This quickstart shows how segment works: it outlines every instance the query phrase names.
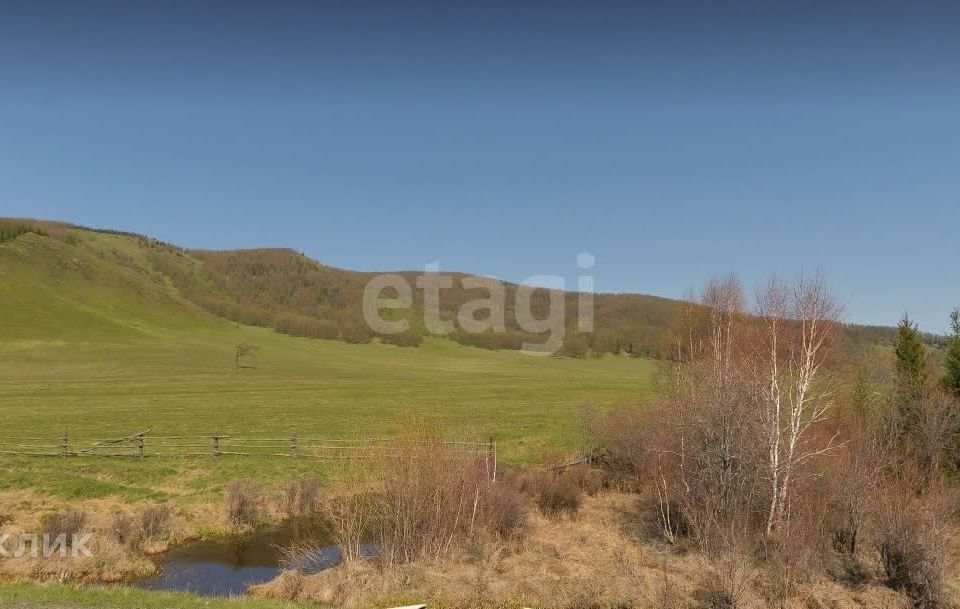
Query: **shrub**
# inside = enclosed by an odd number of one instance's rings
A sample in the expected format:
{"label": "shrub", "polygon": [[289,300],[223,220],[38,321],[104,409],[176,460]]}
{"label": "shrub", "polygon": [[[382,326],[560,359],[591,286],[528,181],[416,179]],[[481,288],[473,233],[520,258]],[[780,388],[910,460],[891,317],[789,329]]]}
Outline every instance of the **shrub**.
{"label": "shrub", "polygon": [[645,462],[648,458],[649,436],[652,427],[648,408],[633,406],[619,406],[609,410],[588,412],[586,418],[586,425],[596,447],[598,463],[607,471],[614,480],[622,486],[633,486],[645,468]]}
{"label": "shrub", "polygon": [[498,482],[488,486],[486,500],[481,506],[480,518],[485,529],[503,539],[518,538],[524,533],[527,522],[528,508],[523,495],[510,485],[504,482]]}
{"label": "shrub", "polygon": [[947,549],[945,539],[947,534],[940,525],[941,519],[937,497],[919,496],[913,493],[896,491],[888,494],[885,501],[879,503],[877,548],[889,586],[907,595],[916,609],[934,609],[945,606],[944,593]]}
{"label": "shrub", "polygon": [[575,479],[562,473],[550,471],[543,471],[528,475],[524,482],[528,491],[532,496],[540,512],[548,517],[559,517],[564,514],[575,516],[579,510],[582,500],[582,491],[577,485]]}
{"label": "shrub", "polygon": [[344,341],[351,343],[366,343],[370,341],[373,335],[372,331],[363,322],[344,322],[341,326],[341,334]]}
{"label": "shrub", "polygon": [[42,533],[47,536],[51,541],[63,535],[66,539],[67,546],[71,546],[74,537],[81,534],[87,522],[87,513],[77,510],[70,510],[49,515],[43,522]]}
{"label": "shrub", "polygon": [[253,526],[258,523],[263,512],[263,499],[259,486],[249,482],[235,482],[228,485],[228,519],[232,525],[238,527]]}
{"label": "shrub", "polygon": [[603,472],[597,469],[582,465],[578,465],[568,468],[563,472],[563,476],[570,480],[579,490],[590,496],[594,496],[599,492],[607,487],[607,481]]}
{"label": "shrub", "polygon": [[146,508],[142,513],[140,519],[140,532],[144,539],[154,539],[161,538],[169,534],[172,517],[172,512],[169,506],[160,504]]}
{"label": "shrub", "polygon": [[381,340],[386,343],[402,347],[416,347],[422,345],[422,335],[412,328],[395,334],[386,334],[381,336]]}
{"label": "shrub", "polygon": [[[726,549],[714,563],[715,572],[703,581],[699,593],[705,606],[711,609],[736,609],[741,606],[749,585],[749,562],[745,556],[732,549]],[[732,542],[730,548],[737,546],[736,542]]]}
{"label": "shrub", "polygon": [[116,512],[113,516],[111,523],[111,532],[114,536],[115,540],[121,545],[125,545],[134,540],[137,530],[135,520],[129,513],[123,512]]}
{"label": "shrub", "polygon": [[482,535],[516,535],[522,528],[518,499],[507,495],[516,492],[512,487],[492,480],[489,464],[483,456],[464,452],[458,448],[444,443],[440,434],[432,431],[415,432],[401,440],[398,447],[384,459],[380,489],[374,494],[372,528],[380,545],[379,557],[386,566],[421,559],[440,559],[446,556],[459,544],[476,539]]}
{"label": "shrub", "polygon": [[325,501],[321,508],[330,536],[341,552],[341,557],[344,562],[350,562],[358,560],[362,557],[361,548],[366,533],[374,518],[376,509],[376,502],[375,497],[368,493],[356,493],[349,495],[333,497]]}
{"label": "shrub", "polygon": [[292,518],[310,516],[315,514],[318,508],[318,498],[321,485],[317,479],[311,478],[303,478],[288,484],[286,491],[286,496],[285,507],[287,515]]}

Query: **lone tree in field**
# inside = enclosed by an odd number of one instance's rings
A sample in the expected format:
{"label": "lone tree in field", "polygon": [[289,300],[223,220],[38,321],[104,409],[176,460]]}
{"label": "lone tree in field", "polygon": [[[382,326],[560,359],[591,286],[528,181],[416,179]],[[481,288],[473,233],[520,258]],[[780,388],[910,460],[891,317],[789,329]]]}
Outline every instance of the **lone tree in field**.
{"label": "lone tree in field", "polygon": [[946,370],[946,375],[944,379],[944,383],[948,391],[960,399],[960,309],[955,309],[950,316],[952,334],[950,338],[945,364]]}
{"label": "lone tree in field", "polygon": [[256,347],[248,343],[241,343],[237,345],[235,353],[235,365],[236,369],[240,369],[243,358],[251,358],[255,357]]}
{"label": "lone tree in field", "polygon": [[905,314],[898,325],[898,332],[895,344],[896,367],[897,373],[897,405],[904,431],[910,431],[916,424],[918,403],[923,396],[927,379],[927,352],[916,324]]}

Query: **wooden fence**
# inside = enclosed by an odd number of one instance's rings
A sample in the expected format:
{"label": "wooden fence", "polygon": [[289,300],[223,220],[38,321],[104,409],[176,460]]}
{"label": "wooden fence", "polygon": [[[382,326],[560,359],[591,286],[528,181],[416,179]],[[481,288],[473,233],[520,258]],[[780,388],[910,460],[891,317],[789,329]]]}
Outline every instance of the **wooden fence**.
{"label": "wooden fence", "polygon": [[[112,438],[89,438],[77,437],[64,433],[58,437],[0,438],[0,455],[71,458],[76,457],[115,457],[119,458],[253,456],[266,457],[309,458],[332,460],[370,459],[394,455],[410,443],[386,438],[348,439],[336,439],[302,436],[294,433],[286,437],[235,436],[216,433],[207,435],[154,435],[148,430],[131,435]],[[446,441],[442,444],[449,450],[479,455],[488,460],[495,471],[497,455],[496,443],[492,439],[486,442]]]}

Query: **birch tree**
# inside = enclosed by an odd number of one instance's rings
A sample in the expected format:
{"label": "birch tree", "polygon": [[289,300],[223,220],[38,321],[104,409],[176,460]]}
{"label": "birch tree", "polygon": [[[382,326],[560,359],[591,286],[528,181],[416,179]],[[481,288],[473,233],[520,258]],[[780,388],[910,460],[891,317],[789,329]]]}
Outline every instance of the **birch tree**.
{"label": "birch tree", "polygon": [[833,445],[833,437],[825,444],[814,443],[811,431],[827,417],[831,402],[831,392],[823,376],[823,368],[830,354],[841,308],[829,293],[821,275],[801,277],[792,287],[775,278],[767,282],[757,293],[757,317],[761,325],[762,338],[755,373],[762,410],[762,426],[766,445],[770,495],[766,529],[770,535],[786,517],[791,494],[791,485],[804,462],[830,449]]}

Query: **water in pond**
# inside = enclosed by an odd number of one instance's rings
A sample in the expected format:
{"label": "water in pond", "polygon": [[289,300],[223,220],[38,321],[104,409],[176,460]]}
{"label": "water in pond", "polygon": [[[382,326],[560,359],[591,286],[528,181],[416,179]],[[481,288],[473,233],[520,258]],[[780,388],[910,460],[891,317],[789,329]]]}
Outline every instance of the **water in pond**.
{"label": "water in pond", "polygon": [[[171,550],[156,557],[158,573],[135,583],[138,587],[159,590],[171,590],[188,591],[205,596],[228,596],[245,594],[249,586],[270,581],[284,569],[296,567],[307,573],[316,572],[340,563],[340,551],[331,543],[319,522],[292,521],[280,527],[256,532],[246,536],[194,542]],[[295,544],[309,546],[315,550],[292,557],[284,550]],[[376,551],[373,544],[363,547],[364,554],[371,555]]]}

